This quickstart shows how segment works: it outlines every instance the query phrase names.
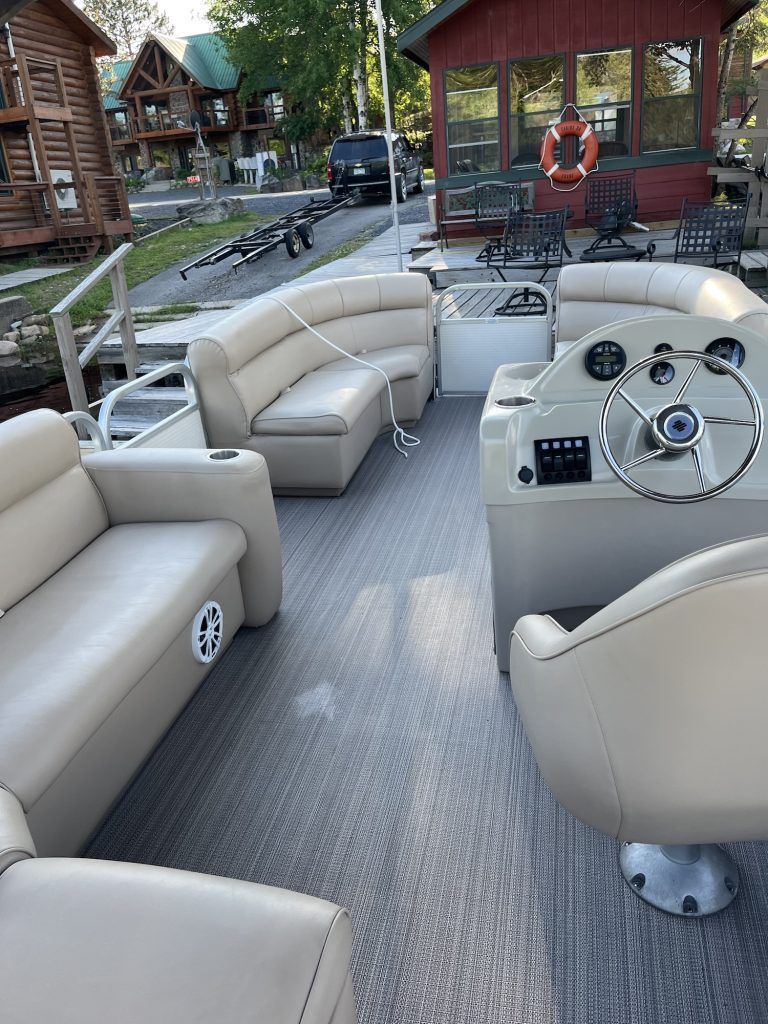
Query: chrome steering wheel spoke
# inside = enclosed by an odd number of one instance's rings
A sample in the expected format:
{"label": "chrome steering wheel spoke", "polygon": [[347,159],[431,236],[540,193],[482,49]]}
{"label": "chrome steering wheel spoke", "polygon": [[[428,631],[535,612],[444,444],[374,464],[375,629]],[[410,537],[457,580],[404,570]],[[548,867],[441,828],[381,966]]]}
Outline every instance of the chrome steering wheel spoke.
{"label": "chrome steering wheel spoke", "polygon": [[[625,485],[637,493],[661,502],[684,504],[700,501],[723,493],[740,480],[754,462],[763,440],[764,420],[761,402],[752,384],[737,368],[718,356],[689,350],[665,352],[665,361],[686,360],[694,362],[673,401],[654,414],[647,413],[625,390],[627,383],[638,373],[659,362],[657,353],[640,360],[618,377],[606,396],[600,413],[599,440],[603,455],[610,469]],[[682,401],[702,362],[718,369],[737,383],[750,405],[753,419],[719,416],[703,416],[693,405]],[[709,425],[743,426],[751,428],[752,435],[746,455],[736,470],[726,478],[708,485],[700,444]],[[691,453],[698,489],[695,493],[676,494],[655,490],[640,483],[628,472],[667,454],[680,454]],[[608,428],[608,417],[615,401],[619,396],[649,429],[656,447],[623,465],[616,459],[611,445]],[[714,445],[717,435],[712,434]]]}

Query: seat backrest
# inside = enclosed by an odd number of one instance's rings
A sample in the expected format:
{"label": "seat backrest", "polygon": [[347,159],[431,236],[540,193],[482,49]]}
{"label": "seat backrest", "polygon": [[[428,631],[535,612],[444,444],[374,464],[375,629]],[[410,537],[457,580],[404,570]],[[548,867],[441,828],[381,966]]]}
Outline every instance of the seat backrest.
{"label": "seat backrest", "polygon": [[0,596],[0,610],[7,611],[55,573],[108,527],[107,515],[99,493],[81,463],[77,437],[71,426],[58,413],[44,409],[27,413],[0,424]]}
{"label": "seat backrest", "polygon": [[599,222],[607,212],[616,212],[620,205],[627,204],[631,210],[635,211],[637,207],[634,172],[609,175],[588,175],[585,203],[585,222],[591,225]]}
{"label": "seat backrest", "polygon": [[592,331],[609,324],[639,316],[679,314],[691,314],[717,318],[737,323],[754,330],[768,338],[768,305],[752,292],[736,276],[710,268],[680,264],[607,262],[592,264],[569,265],[562,270],[558,280],[556,338],[557,342],[574,342]]}
{"label": "seat backrest", "polygon": [[[204,336],[194,340],[188,347],[188,358],[198,384],[208,439],[212,444],[236,446],[239,441],[250,436],[252,419],[306,374],[343,356],[303,327],[273,298],[267,295],[233,311]],[[411,273],[365,276],[312,283],[281,290],[277,297],[344,352],[355,355],[400,345],[432,345],[433,326],[431,288],[426,275]]]}

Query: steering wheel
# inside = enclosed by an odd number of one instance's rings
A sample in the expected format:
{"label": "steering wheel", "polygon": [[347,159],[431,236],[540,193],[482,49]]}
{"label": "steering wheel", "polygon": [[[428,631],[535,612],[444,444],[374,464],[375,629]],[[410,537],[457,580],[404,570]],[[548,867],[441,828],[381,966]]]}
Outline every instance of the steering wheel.
{"label": "steering wheel", "polygon": [[[670,351],[663,354],[664,361],[687,360],[696,363],[684,380],[673,401],[655,413],[646,411],[626,393],[625,386],[638,373],[649,368],[659,361],[660,355],[653,354],[637,362],[618,377],[604,400],[599,420],[599,444],[607,463],[619,480],[638,494],[662,502],[683,504],[701,501],[722,494],[742,478],[755,460],[763,440],[764,420],[762,407],[758,394],[743,373],[722,358],[694,351]],[[702,362],[727,374],[740,386],[751,407],[753,419],[745,419],[704,415],[694,406],[684,401],[687,390]],[[724,480],[708,487],[705,477],[700,442],[711,425],[752,427],[752,439],[745,457],[737,469]],[[643,485],[629,475],[629,471],[666,454],[678,454],[690,451],[699,484],[699,493],[678,495],[657,491]],[[608,431],[608,419],[615,400],[620,397],[649,429],[653,449],[621,466],[612,451]]]}

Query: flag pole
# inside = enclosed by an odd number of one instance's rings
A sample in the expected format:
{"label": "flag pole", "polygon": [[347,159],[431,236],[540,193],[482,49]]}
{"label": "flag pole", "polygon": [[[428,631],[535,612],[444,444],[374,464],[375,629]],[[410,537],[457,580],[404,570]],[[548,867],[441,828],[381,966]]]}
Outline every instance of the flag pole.
{"label": "flag pole", "polygon": [[393,224],[394,228],[398,270],[403,271],[402,249],[400,237],[400,231],[392,136],[392,121],[390,108],[383,18],[381,4],[381,0],[375,0],[375,14],[378,32],[379,52],[385,120],[386,136],[390,182],[390,194]]}

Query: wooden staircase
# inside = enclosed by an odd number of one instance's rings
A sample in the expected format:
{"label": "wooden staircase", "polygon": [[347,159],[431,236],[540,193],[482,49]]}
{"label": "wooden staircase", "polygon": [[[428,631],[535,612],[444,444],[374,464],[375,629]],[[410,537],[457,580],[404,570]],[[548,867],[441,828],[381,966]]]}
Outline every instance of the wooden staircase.
{"label": "wooden staircase", "polygon": [[94,258],[100,249],[101,240],[90,235],[73,236],[60,238],[55,244],[48,248],[45,254],[45,263],[55,265],[69,265],[82,263]]}

